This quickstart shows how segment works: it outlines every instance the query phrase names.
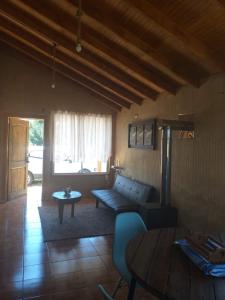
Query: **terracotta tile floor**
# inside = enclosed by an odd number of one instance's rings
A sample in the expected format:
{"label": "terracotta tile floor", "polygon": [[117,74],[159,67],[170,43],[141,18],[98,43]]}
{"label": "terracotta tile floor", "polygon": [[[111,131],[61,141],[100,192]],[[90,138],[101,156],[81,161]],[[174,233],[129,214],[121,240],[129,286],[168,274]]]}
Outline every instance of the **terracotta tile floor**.
{"label": "terracotta tile floor", "polygon": [[[9,201],[8,203],[0,204],[0,300],[17,299],[74,299],[79,300],[96,299],[103,299],[97,288],[97,284],[101,283],[111,291],[118,277],[118,274],[113,266],[111,258],[112,237],[96,237],[44,243],[42,233],[39,215],[37,207],[41,206],[40,193],[40,186],[35,186],[28,190],[28,201],[25,197]],[[143,289],[138,289],[135,299],[153,299],[150,294],[145,293]],[[127,295],[127,289],[125,286],[117,295],[116,299],[126,299]],[[81,200],[84,205],[92,200]]]}

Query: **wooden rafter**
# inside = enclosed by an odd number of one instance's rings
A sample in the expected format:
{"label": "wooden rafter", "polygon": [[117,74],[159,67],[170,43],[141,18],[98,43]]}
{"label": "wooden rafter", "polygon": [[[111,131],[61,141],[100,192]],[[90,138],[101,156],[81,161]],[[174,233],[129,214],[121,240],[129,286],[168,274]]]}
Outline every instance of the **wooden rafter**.
{"label": "wooden rafter", "polygon": [[[46,48],[45,50],[39,48],[27,41],[13,33],[0,26],[1,40],[6,43],[15,46],[15,48],[19,49],[24,53],[28,55],[28,56],[37,57],[39,61],[43,62],[52,68],[52,54],[46,52]],[[59,72],[67,75],[75,81],[85,87],[88,88],[97,94],[100,95],[110,102],[112,102],[118,106],[116,107],[125,107],[129,108],[130,104],[117,96],[111,93],[106,91],[97,85],[93,82],[90,82],[84,78],[80,77],[72,68],[58,59],[56,59],[57,65],[57,72],[59,69]]]}
{"label": "wooden rafter", "polygon": [[144,99],[155,100],[159,94],[165,91],[175,94],[181,86],[188,83],[198,86],[209,75],[224,71],[225,63],[225,57],[223,51],[225,44],[220,37],[225,34],[224,25],[224,0],[199,0],[198,5],[187,0],[162,1],[163,7],[157,1],[139,0],[82,0],[82,23],[81,40],[83,48],[82,52],[77,54],[75,48],[78,23],[76,16],[78,4],[78,0],[40,0],[36,1],[24,0],[0,0],[0,21],[1,31],[7,43],[7,37],[16,48],[34,58],[37,54],[38,60],[47,65],[51,60],[53,43],[57,45],[57,62],[58,72],[65,73],[68,78],[76,77],[76,81],[98,94],[106,102],[117,107],[130,107],[131,103],[141,104]]}
{"label": "wooden rafter", "polygon": [[[167,16],[161,12],[158,8],[151,4],[151,2],[147,0],[124,0],[124,10],[129,6],[129,10],[134,13],[138,13],[142,18],[146,20],[145,24],[147,24],[149,29],[159,35],[162,34],[167,37],[167,43],[174,45],[185,55],[201,64],[205,69],[211,72],[219,72],[224,70],[224,64],[216,57],[211,52],[206,46],[194,37],[187,33]],[[225,6],[225,0],[217,0],[223,2]]]}
{"label": "wooden rafter", "polygon": [[[122,97],[120,95],[113,92],[109,89],[106,89],[104,85],[99,84],[94,80],[83,74],[76,65],[75,65],[64,55],[58,51],[57,52],[57,59],[58,63],[62,64],[75,72],[77,76],[84,79],[92,88],[95,87],[99,92],[99,90],[104,91],[105,94],[109,97],[109,96],[116,101],[121,105],[128,108],[130,107],[130,104]],[[2,26],[1,30],[9,35],[31,47],[35,47],[38,52],[38,50],[40,51],[47,56],[51,58],[52,54],[52,45],[47,44],[40,40],[33,37],[31,39],[29,33],[21,31],[19,28],[16,28],[10,27],[10,23],[8,24],[4,23],[4,29]],[[32,43],[32,44],[28,41],[32,40]],[[1,17],[0,19],[0,25],[1,23]]]}
{"label": "wooden rafter", "polygon": [[[158,36],[151,32],[145,30],[145,28],[140,27],[138,31],[143,33],[140,35],[135,34],[135,30],[139,27],[139,23],[129,22],[129,24],[123,22],[124,14],[120,14],[118,10],[113,10],[114,6],[110,6],[108,5],[110,1],[104,1],[104,10],[96,10],[96,6],[99,7],[102,5],[102,0],[98,0],[94,1],[90,0],[86,0],[83,5],[84,15],[82,19],[86,26],[92,28],[93,35],[95,35],[94,30],[105,37],[106,36],[110,36],[113,41],[130,50],[129,52],[145,60],[145,62],[159,69],[163,73],[168,75],[175,80],[181,80],[198,86],[200,78],[208,76],[210,74],[205,69],[195,63],[192,62],[192,60],[178,52],[174,46],[172,47]],[[69,14],[75,11],[75,7],[71,2],[75,1],[60,0],[62,1],[52,0],[51,2],[63,9]],[[127,9],[132,9],[131,5],[127,5]],[[155,50],[155,44],[158,44],[156,52]]]}
{"label": "wooden rafter", "polygon": [[81,54],[77,56],[74,50],[74,41],[67,37],[68,36],[63,35],[61,31],[57,31],[53,28],[48,26],[44,23],[37,20],[33,22],[32,18],[21,12],[16,10],[11,7],[9,3],[5,4],[2,2],[0,13],[5,18],[10,20],[15,23],[16,26],[21,26],[25,28],[34,34],[39,36],[44,37],[49,41],[53,41],[58,45],[59,45],[66,50],[75,53],[73,58],[79,61],[88,66],[102,75],[119,84],[126,89],[132,92],[138,96],[147,99],[151,99],[155,100],[158,95],[157,91],[146,85],[142,82],[137,80],[124,72],[120,69],[106,60],[104,60],[88,50],[89,49],[84,48]]}
{"label": "wooden rafter", "polygon": [[[130,76],[150,87],[156,89],[160,92],[164,90],[174,93],[180,85],[175,81],[164,75],[156,69],[139,60],[137,56],[133,55],[127,50],[113,42],[109,39],[99,34],[89,27],[85,27],[82,33],[82,41],[85,48],[102,60],[107,60],[109,63],[114,65]],[[75,17],[70,15],[62,10],[61,8],[53,5],[49,2],[43,1],[32,1],[30,2],[15,0],[8,1],[2,0],[2,8],[9,6],[9,2],[13,2],[13,11],[16,12],[16,16],[20,15],[20,19],[24,21],[24,15],[32,17],[31,21],[35,25],[36,21],[42,22],[46,25],[62,33],[75,42],[75,34],[76,30],[75,21]],[[57,2],[61,4],[61,1]]]}
{"label": "wooden rafter", "polygon": [[[57,46],[57,52],[60,59],[74,67],[77,71],[87,78],[103,87],[104,88],[114,93],[123,98],[127,101],[139,104],[143,103],[142,102],[142,98],[138,95],[136,95],[131,92],[123,87],[99,74],[98,73],[82,64],[78,61],[74,60],[74,52],[62,51],[65,50]],[[17,23],[17,28],[13,22],[7,18],[3,18],[0,10],[0,21],[3,25],[4,22],[4,27],[12,31],[18,35],[22,37],[26,37],[26,39],[36,41],[37,44],[44,44],[44,48],[47,44],[48,46],[52,46],[52,42],[49,41],[44,38],[40,39],[38,35],[32,35],[29,31],[25,30],[22,25]]]}
{"label": "wooden rafter", "polygon": [[[0,41],[26,56],[34,61],[39,63],[45,66],[50,70],[52,70],[52,61],[45,56],[28,47],[27,47],[16,41],[8,36],[5,36],[1,31]],[[73,73],[73,72],[67,69],[60,65],[56,65],[56,72],[66,78],[71,80],[81,86],[86,88],[90,94],[94,95],[95,99],[100,102],[104,104],[112,109],[116,111],[121,111],[121,106],[120,106],[113,102],[105,96],[100,93],[95,91],[84,83],[83,83],[77,79],[77,78]]]}

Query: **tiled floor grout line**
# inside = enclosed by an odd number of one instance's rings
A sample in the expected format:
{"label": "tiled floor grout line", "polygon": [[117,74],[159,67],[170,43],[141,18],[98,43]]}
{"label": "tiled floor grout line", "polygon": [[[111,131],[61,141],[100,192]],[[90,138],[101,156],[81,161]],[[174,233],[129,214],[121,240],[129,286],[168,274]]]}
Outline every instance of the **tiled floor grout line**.
{"label": "tiled floor grout line", "polygon": [[[10,285],[4,293],[3,299],[18,299],[23,300],[28,299],[32,300],[41,299],[64,299],[91,300],[93,294],[93,299],[103,299],[97,288],[97,284],[101,283],[111,290],[119,275],[115,269],[111,261],[112,251],[112,237],[104,236],[75,239],[71,239],[66,243],[59,241],[55,243],[54,242],[44,243],[42,239],[43,235],[40,225],[37,208],[41,204],[34,194],[33,202],[26,203],[26,198],[13,202],[9,203],[5,210],[1,210],[2,220],[9,228],[4,229],[2,237],[4,241],[7,237],[9,240],[2,249],[3,259],[11,264],[10,259],[10,253],[4,256],[4,249],[8,249],[14,253],[22,253],[19,255],[15,255],[15,264],[13,261],[11,270],[15,275],[20,269],[19,278],[20,282],[14,285],[12,281],[14,277],[10,274],[6,282]],[[84,205],[90,203],[90,199],[84,199]],[[125,299],[123,296],[119,296],[118,300]],[[15,217],[11,218],[12,212]],[[14,241],[14,236],[18,237]],[[17,227],[18,231],[13,229]]]}

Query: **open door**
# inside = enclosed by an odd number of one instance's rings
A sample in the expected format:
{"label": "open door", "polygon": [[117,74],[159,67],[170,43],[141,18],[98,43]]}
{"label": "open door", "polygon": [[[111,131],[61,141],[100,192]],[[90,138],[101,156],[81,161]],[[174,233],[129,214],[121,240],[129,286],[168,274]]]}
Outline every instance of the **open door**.
{"label": "open door", "polygon": [[29,122],[18,118],[10,117],[9,120],[9,125],[8,148],[8,159],[9,157],[8,166],[8,200],[13,199],[19,196],[26,194],[27,190],[27,151],[28,147],[29,127]]}

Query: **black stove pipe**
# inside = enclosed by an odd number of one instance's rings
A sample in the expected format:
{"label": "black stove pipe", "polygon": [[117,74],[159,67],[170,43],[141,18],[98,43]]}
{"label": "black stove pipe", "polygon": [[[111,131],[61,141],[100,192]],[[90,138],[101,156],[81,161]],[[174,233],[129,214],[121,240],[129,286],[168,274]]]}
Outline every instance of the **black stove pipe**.
{"label": "black stove pipe", "polygon": [[160,199],[161,205],[162,207],[166,207],[170,206],[171,190],[171,174],[172,152],[172,134],[173,130],[193,131],[194,130],[194,126],[193,122],[189,122],[177,120],[158,120],[158,123],[159,129],[163,130],[162,131],[161,146],[161,192]]}

